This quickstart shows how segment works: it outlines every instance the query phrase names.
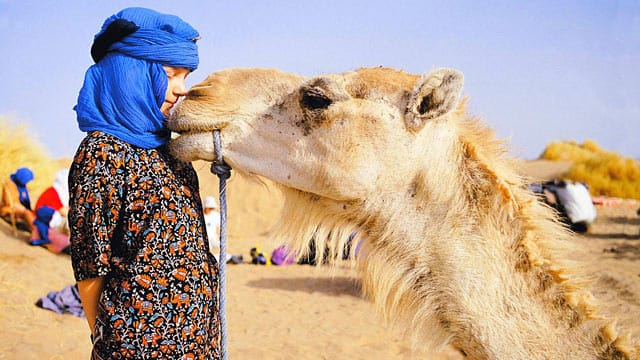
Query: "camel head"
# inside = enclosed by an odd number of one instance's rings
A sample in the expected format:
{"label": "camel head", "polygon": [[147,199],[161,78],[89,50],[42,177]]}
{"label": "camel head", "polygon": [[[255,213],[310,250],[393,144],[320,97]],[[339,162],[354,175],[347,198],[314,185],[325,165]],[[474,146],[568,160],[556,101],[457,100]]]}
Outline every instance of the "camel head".
{"label": "camel head", "polygon": [[459,101],[464,76],[454,69],[438,69],[420,76],[385,68],[363,68],[355,71],[307,78],[267,69],[233,69],[216,72],[192,88],[170,117],[168,127],[179,135],[171,143],[172,152],[183,160],[214,160],[213,130],[220,130],[223,159],[236,171],[271,179],[285,190],[283,213],[274,237],[286,241],[293,252],[302,255],[315,240],[316,257],[340,258],[349,235],[355,230],[362,241],[358,258],[363,290],[383,315],[413,335],[414,343],[436,348],[449,342],[473,359],[592,358],[634,358],[634,349],[630,350],[606,322],[594,321],[595,309],[578,275],[574,278],[558,254],[566,250],[567,231],[561,227],[551,209],[542,205],[526,187],[524,178],[517,173],[515,160],[505,156],[506,149],[489,128],[465,112],[464,101]]}
{"label": "camel head", "polygon": [[420,76],[385,68],[364,68],[356,71],[306,78],[266,69],[233,69],[216,72],[192,88],[169,120],[170,129],[181,134],[172,144],[172,151],[185,162],[197,159],[213,160],[212,130],[220,129],[224,159],[234,170],[266,177],[287,187],[335,200],[352,200],[363,199],[385,187],[394,187],[412,180],[417,163],[440,162],[451,136],[446,120],[458,103],[463,81],[462,73],[451,69],[438,69]]}

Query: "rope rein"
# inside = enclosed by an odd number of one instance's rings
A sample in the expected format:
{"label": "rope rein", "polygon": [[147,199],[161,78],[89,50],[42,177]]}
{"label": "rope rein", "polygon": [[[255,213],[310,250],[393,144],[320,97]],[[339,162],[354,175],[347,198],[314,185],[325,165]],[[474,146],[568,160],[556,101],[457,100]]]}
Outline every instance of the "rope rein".
{"label": "rope rein", "polygon": [[231,169],[224,161],[222,155],[220,131],[216,129],[213,133],[213,142],[215,154],[215,158],[211,165],[211,172],[217,175],[219,179],[220,227],[220,235],[219,270],[219,307],[220,329],[221,338],[220,345],[221,359],[228,360],[227,347],[227,339],[226,306],[226,224],[227,220],[226,207],[226,181],[231,175]]}

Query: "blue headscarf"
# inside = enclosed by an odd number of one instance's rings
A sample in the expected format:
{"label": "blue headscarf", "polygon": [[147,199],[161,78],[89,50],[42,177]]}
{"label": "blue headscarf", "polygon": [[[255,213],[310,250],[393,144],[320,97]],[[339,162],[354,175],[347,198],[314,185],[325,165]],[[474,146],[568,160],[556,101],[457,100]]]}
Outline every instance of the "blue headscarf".
{"label": "blue headscarf", "polygon": [[[164,101],[168,84],[163,65],[195,70],[199,63],[196,40],[199,36],[197,31],[177,16],[164,14],[144,8],[127,8],[108,18],[103,25],[101,31],[95,36],[92,54],[96,63],[87,70],[83,86],[80,91],[75,109],[80,130],[87,132],[97,130],[105,132],[131,144],[144,148],[155,148],[168,141],[170,134],[164,125],[165,115],[159,110]],[[93,51],[102,46],[104,51]]]}
{"label": "blue headscarf", "polygon": [[18,189],[19,195],[19,200],[22,205],[31,211],[31,207],[29,193],[27,188],[27,184],[34,179],[34,173],[28,168],[24,167],[19,169],[14,173],[10,175],[11,181],[15,184]]}
{"label": "blue headscarf", "polygon": [[35,239],[31,241],[31,245],[42,245],[50,243],[50,240],[48,234],[50,225],[49,225],[55,213],[55,211],[52,207],[48,206],[43,206],[36,210],[36,218],[33,223],[37,230],[38,231],[39,239]]}

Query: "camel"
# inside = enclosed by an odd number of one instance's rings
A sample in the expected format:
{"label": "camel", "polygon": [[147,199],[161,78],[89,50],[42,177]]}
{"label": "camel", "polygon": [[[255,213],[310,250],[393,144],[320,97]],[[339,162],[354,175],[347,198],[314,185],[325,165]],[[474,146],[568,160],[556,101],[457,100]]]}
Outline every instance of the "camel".
{"label": "camel", "polygon": [[518,173],[518,160],[508,155],[508,147],[482,120],[467,113],[467,97],[461,97],[464,75],[455,69],[440,68],[419,76],[390,68],[363,68],[353,71],[307,78],[271,69],[229,69],[215,72],[193,87],[168,120],[168,127],[178,135],[171,141],[171,151],[184,161],[215,159],[212,130],[220,130],[224,160],[238,173],[271,179],[283,189],[286,201],[276,235],[289,239],[290,250],[302,254],[314,238],[317,256],[323,256],[322,249],[328,248],[328,258],[339,258],[348,235],[355,230],[362,241],[357,258],[363,291],[387,321],[408,333],[416,345],[438,349],[450,343],[470,359],[637,359],[640,348],[631,344],[627,337],[618,335],[613,323],[596,315],[597,307],[578,266],[567,260],[569,231],[560,224],[555,213],[527,189],[527,179]]}

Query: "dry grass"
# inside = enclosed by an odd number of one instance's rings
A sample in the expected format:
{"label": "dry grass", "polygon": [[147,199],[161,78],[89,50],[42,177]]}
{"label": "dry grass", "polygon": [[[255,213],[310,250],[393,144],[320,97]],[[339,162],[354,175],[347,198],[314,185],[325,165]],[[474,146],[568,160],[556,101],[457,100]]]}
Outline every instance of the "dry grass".
{"label": "dry grass", "polygon": [[57,163],[53,161],[48,151],[42,144],[38,142],[24,125],[14,125],[18,122],[4,116],[0,116],[0,184],[6,181],[10,181],[9,176],[21,167],[28,167],[34,172],[34,180],[27,185],[33,202],[41,192],[51,185],[56,173],[60,167]]}
{"label": "dry grass", "polygon": [[601,148],[595,141],[587,140],[583,144],[579,144],[574,141],[553,142],[548,145],[541,156],[542,159],[558,161],[571,161],[573,164],[567,173],[566,178],[575,181],[582,181],[589,185],[592,195],[602,195],[623,198],[640,199],[640,167],[638,161]]}

